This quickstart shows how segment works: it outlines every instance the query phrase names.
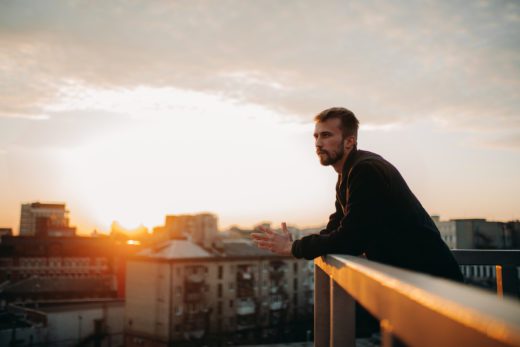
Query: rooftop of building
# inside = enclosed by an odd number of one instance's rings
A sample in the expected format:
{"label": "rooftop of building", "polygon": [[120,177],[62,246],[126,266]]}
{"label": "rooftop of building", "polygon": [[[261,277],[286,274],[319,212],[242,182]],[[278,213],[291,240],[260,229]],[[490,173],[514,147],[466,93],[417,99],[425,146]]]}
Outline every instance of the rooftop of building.
{"label": "rooftop of building", "polygon": [[205,248],[189,240],[181,239],[172,239],[157,244],[151,247],[142,250],[136,254],[136,257],[141,259],[145,258],[152,259],[156,259],[161,261],[176,260],[195,260],[199,259],[212,260],[216,260],[226,258],[251,258],[260,257],[279,258],[280,256],[265,250],[260,249],[254,245],[247,239],[221,239],[214,243],[212,248]]}
{"label": "rooftop of building", "polygon": [[175,240],[167,240],[145,249],[137,253],[137,256],[141,256],[154,258],[165,259],[199,258],[208,258],[213,256],[213,255],[196,244],[187,240],[173,239]]}
{"label": "rooftop of building", "polygon": [[65,209],[65,204],[63,203],[50,203],[32,202],[34,203],[24,204],[25,205],[29,205],[34,208],[46,208]]}
{"label": "rooftop of building", "polygon": [[244,257],[267,256],[271,256],[274,254],[269,251],[261,249],[253,245],[250,240],[236,239],[232,239],[230,240],[224,240],[221,244],[222,252],[218,255],[226,257]]}

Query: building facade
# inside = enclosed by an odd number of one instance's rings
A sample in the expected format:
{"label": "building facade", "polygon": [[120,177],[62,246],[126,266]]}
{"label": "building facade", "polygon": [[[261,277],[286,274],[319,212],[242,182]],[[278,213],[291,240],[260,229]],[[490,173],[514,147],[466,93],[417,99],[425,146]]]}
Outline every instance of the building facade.
{"label": "building facade", "polygon": [[76,232],[76,228],[69,226],[68,210],[66,210],[65,204],[58,204],[34,202],[32,203],[22,204],[21,208],[20,227],[20,236],[59,237],[68,237],[75,236]]}
{"label": "building facade", "polygon": [[165,222],[164,226],[154,228],[154,237],[157,242],[175,239],[189,239],[198,244],[204,248],[208,249],[212,248],[213,244],[217,237],[218,229],[218,218],[214,214],[208,213],[199,213],[201,214],[189,215],[167,215],[165,218]]}
{"label": "building facade", "polygon": [[2,238],[0,246],[0,302],[3,306],[11,302],[33,302],[64,299],[124,297],[124,275],[126,257],[130,246],[120,245],[110,239],[82,237],[56,237],[48,238],[26,237],[6,237]]}
{"label": "building facade", "polygon": [[61,347],[84,346],[115,347],[123,346],[124,300],[93,300],[92,301],[70,302],[58,302],[24,306],[16,305],[10,305],[0,317],[0,346],[50,346]]}
{"label": "building facade", "polygon": [[485,219],[455,219],[447,221],[441,221],[438,216],[432,216],[434,221],[441,234],[441,236],[450,249],[505,249],[518,248],[519,245],[516,245],[517,232],[514,228],[518,224],[514,222],[507,223],[488,221]]}
{"label": "building facade", "polygon": [[125,346],[167,346],[174,343],[200,341],[210,345],[224,342],[243,343],[281,341],[286,337],[296,338],[299,333],[302,339],[312,324],[313,272],[312,262],[274,255],[258,249],[246,242],[223,242],[219,251],[210,252],[187,240],[172,240],[165,243],[161,249],[147,250],[128,261],[125,330]]}

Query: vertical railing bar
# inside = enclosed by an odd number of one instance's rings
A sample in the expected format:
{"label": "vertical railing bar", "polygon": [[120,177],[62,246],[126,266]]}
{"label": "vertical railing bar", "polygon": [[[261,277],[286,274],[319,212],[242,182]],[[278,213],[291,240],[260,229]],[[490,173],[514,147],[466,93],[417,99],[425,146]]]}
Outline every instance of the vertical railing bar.
{"label": "vertical railing bar", "polygon": [[334,282],[333,278],[329,275],[329,296],[330,300],[329,321],[329,347],[333,347],[334,335],[334,321],[333,317],[334,309],[334,295],[333,290],[334,286]]}
{"label": "vertical railing bar", "polygon": [[502,266],[500,265],[496,265],[496,280],[497,292],[497,296],[501,298],[503,297],[503,287],[502,270]]}
{"label": "vertical railing bar", "polygon": [[393,335],[392,328],[390,323],[387,319],[383,319],[380,321],[381,339],[381,347],[393,347],[394,338]]}
{"label": "vertical railing bar", "polygon": [[331,341],[330,346],[332,347],[337,346],[356,347],[355,334],[356,327],[355,324],[355,301],[350,294],[346,291],[331,277],[330,281],[331,295],[331,321],[330,325],[331,329],[330,335]]}
{"label": "vertical railing bar", "polygon": [[328,274],[323,270],[319,266],[315,265],[314,274],[315,279],[314,284],[314,347],[329,347],[330,341],[330,282]]}

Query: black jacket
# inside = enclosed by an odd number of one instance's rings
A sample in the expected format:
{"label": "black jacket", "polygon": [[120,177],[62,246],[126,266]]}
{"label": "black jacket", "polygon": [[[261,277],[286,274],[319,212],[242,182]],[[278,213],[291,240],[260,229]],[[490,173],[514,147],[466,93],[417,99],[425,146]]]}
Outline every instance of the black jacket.
{"label": "black jacket", "polygon": [[360,255],[364,253],[368,259],[395,266],[455,280],[462,281],[462,275],[455,259],[442,239],[436,226],[395,167],[380,156],[371,152],[354,149],[349,155],[336,185],[336,211],[330,217],[326,229],[322,230],[319,235],[309,235],[293,242],[292,254],[298,258],[313,259],[324,254],[341,254]]}

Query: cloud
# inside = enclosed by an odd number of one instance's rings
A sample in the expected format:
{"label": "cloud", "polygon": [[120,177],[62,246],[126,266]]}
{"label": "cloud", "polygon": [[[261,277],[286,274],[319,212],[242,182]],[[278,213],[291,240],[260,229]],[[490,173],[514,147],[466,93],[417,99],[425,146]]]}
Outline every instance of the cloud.
{"label": "cloud", "polygon": [[[49,2],[7,1],[0,4],[0,115],[39,115],[46,105],[55,101],[69,81],[84,83],[100,88],[171,87],[217,94],[246,103],[254,103],[307,120],[316,112],[333,105],[344,105],[354,110],[365,123],[384,125],[434,117],[454,128],[474,127],[493,132],[505,128],[520,133],[520,54],[518,42],[520,8],[516,2],[458,4],[453,2],[365,1],[360,3],[330,2],[317,4],[305,1],[267,1],[257,2],[221,1],[217,3],[185,1],[173,2]],[[488,127],[489,119],[495,119],[496,127]]]}
{"label": "cloud", "polygon": [[502,131],[502,132],[486,136],[483,140],[481,138],[476,144],[483,147],[497,149],[506,150],[510,150],[516,152],[520,152],[520,135],[518,132],[510,131]]}
{"label": "cloud", "polygon": [[66,147],[77,146],[87,142],[94,141],[96,137],[102,136],[109,132],[118,131],[128,120],[126,116],[118,115],[111,112],[105,112],[97,110],[90,110],[86,111],[74,110],[73,112],[69,111],[54,112],[44,118],[38,119],[33,119],[25,117],[0,117],[0,150],[11,147],[35,148],[50,147]]}

